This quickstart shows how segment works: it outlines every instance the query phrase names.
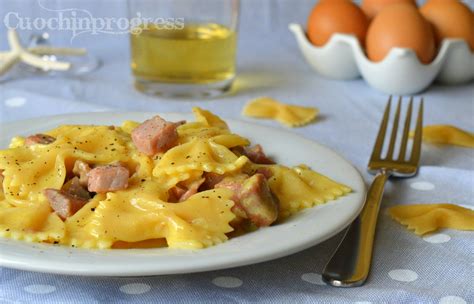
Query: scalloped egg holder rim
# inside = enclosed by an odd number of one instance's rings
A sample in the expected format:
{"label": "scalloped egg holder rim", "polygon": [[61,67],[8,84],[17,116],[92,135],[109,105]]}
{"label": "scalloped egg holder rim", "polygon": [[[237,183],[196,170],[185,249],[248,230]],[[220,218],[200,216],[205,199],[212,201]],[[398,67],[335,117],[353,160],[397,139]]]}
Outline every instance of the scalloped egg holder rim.
{"label": "scalloped egg holder rim", "polygon": [[406,48],[393,48],[381,62],[373,62],[369,60],[356,37],[349,34],[334,34],[324,46],[318,47],[310,43],[303,29],[299,24],[291,23],[289,28],[294,34],[300,49],[308,63],[319,73],[328,78],[344,80],[354,79],[362,76],[372,87],[389,94],[402,95],[418,93],[427,88],[435,79],[440,83],[449,84],[460,84],[474,80],[474,54],[463,39],[445,39],[439,49],[438,53],[432,62],[428,64],[421,63],[413,50]]}

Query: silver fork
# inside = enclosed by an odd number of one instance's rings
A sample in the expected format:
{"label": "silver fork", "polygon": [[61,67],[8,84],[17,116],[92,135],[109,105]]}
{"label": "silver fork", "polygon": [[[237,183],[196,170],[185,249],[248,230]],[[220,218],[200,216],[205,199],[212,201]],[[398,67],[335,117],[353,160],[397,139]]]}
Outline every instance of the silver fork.
{"label": "silver fork", "polygon": [[386,157],[382,157],[382,152],[389,119],[392,98],[390,95],[368,166],[368,171],[376,175],[368,191],[364,207],[359,215],[350,226],[338,247],[323,271],[323,280],[328,284],[338,287],[353,287],[363,285],[369,273],[372,255],[376,223],[383,194],[385,183],[390,176],[403,177],[411,177],[417,174],[421,152],[423,105],[423,97],[420,102],[412,148],[409,159],[406,158],[413,104],[413,97],[410,98],[405,121],[402,138],[400,144],[400,151],[398,157],[394,157],[395,147],[398,131],[402,98],[399,98]]}

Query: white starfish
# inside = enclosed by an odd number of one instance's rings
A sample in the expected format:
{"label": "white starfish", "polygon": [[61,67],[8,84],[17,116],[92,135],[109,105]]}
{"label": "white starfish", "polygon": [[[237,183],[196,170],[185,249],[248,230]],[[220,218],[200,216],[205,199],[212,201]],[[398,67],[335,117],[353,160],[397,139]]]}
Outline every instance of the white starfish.
{"label": "white starfish", "polygon": [[29,48],[25,48],[21,45],[18,33],[13,29],[8,29],[8,42],[10,47],[10,51],[0,52],[0,75],[5,73],[20,61],[32,66],[46,71],[53,70],[64,71],[70,69],[71,63],[63,61],[58,61],[46,60],[41,57],[43,55],[60,55],[81,56],[86,54],[86,50],[79,48],[61,48],[42,46]]}

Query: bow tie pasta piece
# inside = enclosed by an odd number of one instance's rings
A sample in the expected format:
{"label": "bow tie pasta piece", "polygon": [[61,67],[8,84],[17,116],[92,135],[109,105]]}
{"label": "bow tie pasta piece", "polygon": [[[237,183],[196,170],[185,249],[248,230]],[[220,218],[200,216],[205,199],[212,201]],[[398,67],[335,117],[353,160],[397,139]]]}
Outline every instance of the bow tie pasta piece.
{"label": "bow tie pasta piece", "polygon": [[126,133],[130,135],[133,130],[134,129],[140,125],[140,123],[133,121],[129,120],[125,120],[120,127],[121,130]]}
{"label": "bow tie pasta piece", "polygon": [[185,181],[191,180],[195,180],[201,177],[203,173],[203,171],[195,170],[188,170],[190,171],[182,172],[174,172],[171,174],[164,174],[166,173],[161,174],[157,177],[154,179],[157,181],[165,188],[169,190],[171,188],[175,186],[179,183]]}
{"label": "bow tie pasta piece", "polygon": [[153,175],[160,178],[163,174],[170,175],[190,171],[201,171],[212,172],[222,174],[240,169],[248,161],[248,157],[242,156],[238,157],[227,148],[223,146],[207,140],[194,140],[194,141],[174,147],[165,153],[154,169]]}
{"label": "bow tie pasta piece", "polygon": [[167,239],[168,245],[173,248],[201,248],[210,246],[221,243],[229,238],[225,235],[233,230],[229,223],[236,218],[231,209],[235,203],[231,200],[233,193],[227,189],[216,189],[197,193],[181,203],[175,204],[168,204],[169,209],[178,217],[184,221],[189,230],[184,229],[185,233],[181,233],[180,229],[174,225],[175,229],[170,230]]}
{"label": "bow tie pasta piece", "polygon": [[117,193],[108,193],[107,199],[100,201],[94,212],[90,227],[90,234],[103,241],[102,245],[112,246],[117,241],[133,243],[145,240],[165,238],[170,248],[201,248],[224,242],[227,238],[226,234],[233,229],[228,223],[235,217],[231,210],[233,203],[230,199],[232,193],[227,190],[212,190],[201,192],[180,203],[168,203],[157,198],[150,192],[152,189],[151,184],[143,187],[138,187]]}
{"label": "bow tie pasta piece", "polygon": [[221,145],[225,147],[230,148],[241,146],[246,146],[250,145],[250,141],[247,139],[236,134],[222,134],[211,138],[210,140],[219,145]]}
{"label": "bow tie pasta piece", "polygon": [[202,123],[208,127],[215,127],[226,130],[229,130],[227,123],[217,116],[209,111],[202,109],[198,107],[194,107],[192,110],[194,114],[196,121]]}
{"label": "bow tie pasta piece", "polygon": [[106,194],[98,194],[93,198],[87,204],[72,216],[66,219],[65,223],[65,236],[60,242],[60,244],[82,248],[110,248],[113,244],[112,240],[102,239],[94,232],[95,227],[99,224],[95,211],[100,202],[106,199]]}
{"label": "bow tie pasta piece", "polygon": [[[470,148],[474,148],[474,134],[463,130],[451,125],[433,125],[429,126],[425,126],[423,129],[423,141],[430,143],[436,144],[453,145]],[[411,135],[413,137],[413,131]]]}
{"label": "bow tie pasta piece", "polygon": [[178,135],[180,144],[187,143],[197,139],[204,140],[208,139],[229,148],[241,145],[246,146],[251,143],[245,138],[239,135],[230,133],[229,129],[226,129],[214,126],[209,126],[205,123],[201,122],[191,122],[182,125],[177,128]]}
{"label": "bow tie pasta piece", "polygon": [[286,217],[300,210],[324,203],[337,198],[351,192],[350,188],[344,185],[338,183],[304,166],[300,166],[292,168],[288,168],[280,165],[271,165],[269,166],[259,166],[257,167],[270,169],[273,174],[268,180],[270,188],[280,201],[280,213],[281,217]]}
{"label": "bow tie pasta piece", "polygon": [[[132,185],[126,190],[105,194],[98,194],[74,215],[65,221],[66,227],[66,234],[62,244],[70,245],[83,248],[111,248],[116,240],[108,233],[107,229],[101,229],[105,223],[113,223],[120,226],[126,223],[142,222],[147,217],[139,218],[142,214],[134,213],[130,214],[122,213],[130,203],[133,198],[138,198],[144,200],[154,199],[158,201],[167,199],[167,192],[159,182],[148,180],[142,183]],[[102,210],[112,208],[117,212],[112,215],[116,218],[111,219],[112,213],[103,214]],[[135,231],[138,236],[140,232]],[[141,232],[145,235],[145,231]]]}
{"label": "bow tie pasta piece", "polygon": [[[127,153],[129,149],[127,146],[130,142],[130,136],[118,128],[105,126],[79,125],[65,125],[52,130],[46,134],[57,138],[52,145],[59,145],[65,148],[73,149],[75,154],[82,158],[83,157],[96,163],[109,163],[115,161],[127,161],[128,158]],[[49,145],[42,148],[47,148],[51,145]]]}
{"label": "bow tie pasta piece", "polygon": [[12,138],[8,147],[8,148],[12,149],[24,146],[25,144],[25,138],[20,136],[16,136]]}
{"label": "bow tie pasta piece", "polygon": [[36,201],[44,189],[49,188],[60,189],[64,183],[68,172],[72,170],[75,160],[79,159],[92,164],[107,164],[117,162],[123,162],[132,167],[136,166],[128,154],[129,149],[127,145],[128,136],[123,132],[104,126],[61,126],[46,133],[56,139],[53,143],[46,145],[19,146],[15,148],[0,151],[0,166],[3,170],[4,180],[3,184],[5,196],[9,201],[27,200]]}
{"label": "bow tie pasta piece", "polygon": [[21,201],[29,200],[34,201],[38,199],[44,189],[49,188],[54,188],[59,189],[63,185],[66,174],[66,170],[64,158],[67,153],[56,146],[50,147],[49,149],[43,148],[34,151],[24,146],[12,149],[0,151],[0,166],[3,170],[4,181],[3,182],[3,189],[6,199],[13,204],[21,204]]}
{"label": "bow tie pasta piece", "polygon": [[152,172],[156,162],[157,162],[159,157],[155,159],[151,158],[135,149],[130,149],[130,159],[127,163],[132,168],[131,172],[135,172],[130,178],[130,182],[138,182],[143,179],[146,179],[152,176]]}
{"label": "bow tie pasta piece", "polygon": [[[101,209],[97,207],[105,201],[109,202],[113,200],[103,194],[98,194],[92,200],[76,213],[65,221],[66,231],[65,236],[60,242],[60,244],[83,248],[98,248],[102,249],[115,248],[125,249],[126,248],[144,248],[161,247],[166,246],[166,242],[164,242],[160,239],[146,239],[143,241],[134,242],[116,241],[114,237],[110,237],[107,230],[102,229],[104,222],[109,223],[111,218],[104,219],[103,216],[110,216],[110,213],[105,215],[101,213]],[[115,213],[115,225],[121,226],[120,222],[124,220],[131,220],[125,223],[132,223],[140,222],[140,218],[133,218],[134,215],[127,214]],[[153,196],[156,192],[156,188],[151,191],[149,186],[143,194],[143,188],[139,187],[136,189],[142,189],[142,194],[147,197]],[[139,239],[140,231],[134,231]],[[114,201],[117,202],[120,198],[116,196]],[[160,196],[165,196],[163,192]],[[108,208],[115,207],[109,205]],[[117,246],[114,245],[118,242]]]}
{"label": "bow tie pasta piece", "polygon": [[191,122],[182,125],[177,128],[178,136],[178,140],[180,144],[187,143],[197,139],[204,140],[217,136],[226,134],[230,134],[229,130],[216,127],[208,126],[201,122]]}
{"label": "bow tie pasta piece", "polygon": [[0,201],[0,237],[6,237],[33,242],[58,242],[64,235],[64,224],[60,218],[54,213],[52,213],[48,203],[44,202],[27,204],[20,206],[11,206],[5,201]]}
{"label": "bow tie pasta piece", "polygon": [[441,228],[450,228],[460,230],[474,230],[474,211],[466,208],[451,204],[421,204],[417,205],[400,205],[389,208],[389,213],[392,218],[403,225],[407,226],[408,229],[413,230],[415,234],[420,235],[435,231]]}
{"label": "bow tie pasta piece", "polygon": [[317,108],[285,104],[268,97],[261,97],[247,103],[243,110],[244,115],[257,118],[264,118],[273,119],[289,127],[299,127],[307,124],[314,120],[319,112]]}

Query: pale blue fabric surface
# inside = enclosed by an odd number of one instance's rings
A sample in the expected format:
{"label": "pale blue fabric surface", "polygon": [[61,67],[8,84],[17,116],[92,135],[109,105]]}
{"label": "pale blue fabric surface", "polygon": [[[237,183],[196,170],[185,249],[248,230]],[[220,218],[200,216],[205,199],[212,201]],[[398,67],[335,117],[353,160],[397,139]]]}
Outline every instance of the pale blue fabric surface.
{"label": "pale blue fabric surface", "polygon": [[[474,154],[472,149],[423,145],[422,170],[415,179],[390,181],[387,186],[379,221],[372,273],[366,285],[350,289],[338,289],[322,285],[319,275],[336,246],[340,235],[312,248],[285,258],[246,267],[196,274],[138,278],[95,278],[51,275],[0,268],[0,303],[193,303],[197,302],[248,303],[252,302],[275,303],[356,303],[474,303],[474,249],[472,233],[449,230],[440,231],[434,240],[420,238],[393,221],[386,214],[386,207],[397,204],[447,202],[474,207]],[[90,74],[79,77],[28,77],[0,83],[0,123],[41,116],[77,112],[116,110],[177,111],[189,111],[192,104],[208,108],[225,117],[243,119],[240,115],[241,107],[251,98],[267,95],[291,103],[318,106],[322,117],[315,123],[293,131],[333,148],[353,163],[363,174],[368,183],[371,179],[365,169],[387,97],[369,87],[361,80],[344,82],[328,80],[316,75],[304,62],[287,27],[289,22],[305,22],[307,13],[314,1],[268,0],[243,0],[238,59],[239,75],[231,94],[208,101],[180,101],[144,96],[133,89],[129,68],[128,39],[127,35],[83,35],[74,40],[73,45],[86,47],[104,61],[102,68]],[[474,86],[470,84],[450,87],[435,85],[423,93],[426,103],[425,124],[452,124],[474,132]],[[40,1],[44,5],[65,8],[86,8],[98,16],[122,16],[126,14],[125,1],[77,1]],[[32,16],[49,16],[35,1],[0,0],[0,19],[9,11],[19,11]],[[69,33],[52,33],[58,43],[69,44]],[[221,281],[243,283],[235,288],[221,287],[213,283]],[[6,49],[5,28],[0,24],[0,49]],[[409,270],[403,278],[412,281],[396,281],[398,269]],[[280,128],[279,124],[269,121],[256,122]],[[234,280],[214,279],[233,276]],[[127,290],[140,293],[127,295]],[[22,32],[25,39],[30,34]]]}

